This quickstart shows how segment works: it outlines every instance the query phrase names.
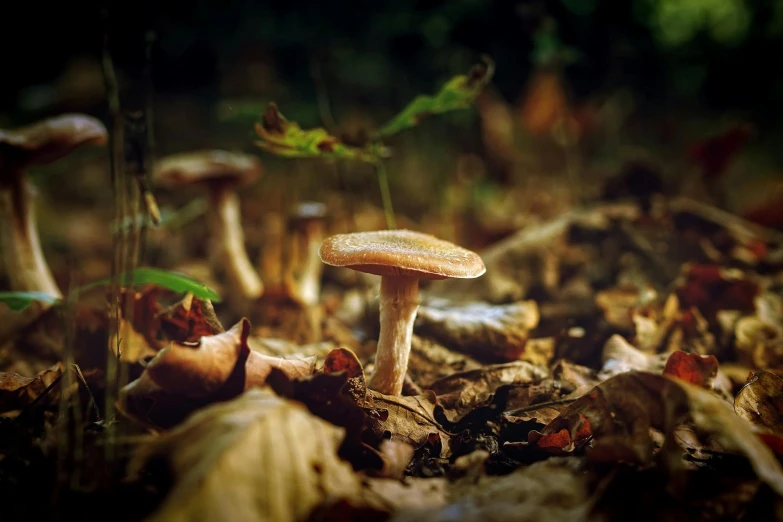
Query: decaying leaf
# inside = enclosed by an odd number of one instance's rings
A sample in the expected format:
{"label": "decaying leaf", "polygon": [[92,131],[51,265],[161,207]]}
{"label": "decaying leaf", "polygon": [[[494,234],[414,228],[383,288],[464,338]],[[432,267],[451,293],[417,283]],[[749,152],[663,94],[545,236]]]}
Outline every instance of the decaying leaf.
{"label": "decaying leaf", "polygon": [[550,375],[546,368],[535,366],[522,360],[503,364],[485,366],[479,369],[456,373],[433,383],[430,388],[437,396],[438,403],[451,423],[459,422],[465,415],[478,408],[489,405],[492,401],[497,390],[502,386],[515,386],[519,387],[537,384]]}
{"label": "decaying leaf", "polygon": [[12,373],[0,372],[0,413],[20,409],[30,404],[37,398],[57,379],[63,374],[63,365],[59,363],[33,377],[25,377],[17,373]]}
{"label": "decaying leaf", "polygon": [[712,387],[718,372],[718,360],[713,356],[702,356],[698,354],[690,354],[680,351],[675,351],[667,359],[663,374],[680,379],[700,387],[708,389]]}
{"label": "decaying leaf", "polygon": [[[711,434],[727,451],[735,451],[747,457],[758,476],[779,494],[783,493],[783,469],[772,452],[757,436],[750,424],[734,413],[728,403],[707,390],[679,379],[645,372],[630,371],[609,379],[569,406],[541,432],[532,431],[528,440],[544,450],[568,454],[593,439],[586,453],[589,459],[650,463],[653,455],[653,443],[650,433],[651,427],[671,436],[674,429],[690,418],[697,431]],[[670,464],[680,459],[668,459]]]}
{"label": "decaying leaf", "polygon": [[[267,356],[251,350],[248,345],[250,326],[248,319],[243,319],[227,331],[217,335],[203,337],[197,342],[173,342],[159,352],[148,364],[141,376],[124,387],[120,393],[119,407],[125,414],[143,422],[166,427],[175,424],[195,408],[217,401],[229,399],[253,387],[263,386],[274,368],[291,378],[312,374],[314,370],[314,359],[286,359]],[[179,408],[180,413],[175,415],[170,411]]]}
{"label": "decaying leaf", "polygon": [[365,408],[368,413],[367,426],[378,439],[390,436],[391,440],[403,442],[417,448],[428,442],[432,443],[439,441],[441,445],[441,455],[446,457],[449,453],[449,442],[450,434],[435,417],[435,412],[437,405],[437,398],[433,392],[427,390],[423,395],[415,396],[396,396],[384,395],[368,389],[370,402]]}
{"label": "decaying leaf", "polygon": [[538,309],[535,301],[529,300],[503,305],[493,305],[486,303],[455,304],[432,306],[420,306],[416,322],[416,329],[419,334],[429,336],[450,348],[468,353],[477,359],[510,361],[522,358],[530,331],[537,326],[539,319]]}
{"label": "decaying leaf", "polygon": [[201,337],[214,335],[222,333],[224,329],[217,318],[211,303],[207,300],[202,300],[188,293],[181,300],[157,315],[158,320],[162,329],[170,340],[182,342],[197,342]]}
{"label": "decaying leaf", "polygon": [[736,321],[734,328],[734,344],[736,349],[738,362],[749,366],[763,369],[778,368],[783,364],[783,329],[778,325],[768,323],[755,316],[745,316]]}
{"label": "decaying leaf", "polygon": [[654,373],[659,373],[663,370],[667,358],[667,354],[650,354],[640,351],[629,343],[619,335],[615,334],[608,339],[604,346],[602,356],[603,362],[603,366],[598,376],[600,380],[604,380],[614,376],[631,370],[648,371]]}
{"label": "decaying leaf", "polygon": [[480,368],[481,364],[474,358],[462,353],[452,351],[430,339],[413,334],[409,359],[408,374],[418,385],[424,388],[429,388],[435,381],[448,376],[456,372],[467,371]]}
{"label": "decaying leaf", "polygon": [[109,348],[114,356],[131,363],[137,363],[153,357],[158,353],[158,346],[150,344],[147,336],[143,335],[134,328],[131,322],[121,317],[119,323],[117,332],[113,332],[109,339]]}
{"label": "decaying leaf", "polygon": [[175,478],[174,486],[163,503],[151,517],[149,521],[211,521],[215,520],[292,522],[306,520],[313,509],[328,499],[351,498],[360,496],[361,482],[349,465],[336,455],[344,436],[344,430],[314,416],[298,403],[282,399],[270,391],[254,389],[231,401],[207,407],[191,416],[184,424],[141,446],[133,458],[129,472],[132,477],[136,476],[152,458],[161,457],[168,459]]}
{"label": "decaying leaf", "polygon": [[356,148],[344,144],[339,138],[332,136],[322,128],[303,130],[297,123],[288,121],[280,112],[275,103],[270,103],[263,116],[262,123],[255,123],[255,132],[261,140],[256,142],[257,146],[276,155],[293,158],[300,157],[312,157],[333,158],[357,160],[373,163],[379,160],[379,156],[373,151]]}
{"label": "decaying leaf", "polygon": [[783,378],[768,371],[759,371],[751,376],[737,395],[734,402],[734,410],[739,416],[756,425],[764,427],[779,435],[783,435]]}
{"label": "decaying leaf", "polygon": [[584,460],[575,458],[563,459],[552,458],[519,469],[505,476],[482,476],[477,480],[470,475],[456,482],[449,490],[449,504],[439,509],[402,510],[391,518],[391,522],[478,522],[482,521],[503,522],[530,520],[565,522],[601,519],[587,518],[593,503],[588,488],[588,478],[584,471]]}
{"label": "decaying leaf", "polygon": [[469,107],[491,80],[494,73],[494,62],[487,57],[484,57],[484,64],[475,65],[468,75],[458,75],[449,80],[435,95],[419,95],[391,120],[378,131],[379,137],[385,137],[417,125],[426,117]]}

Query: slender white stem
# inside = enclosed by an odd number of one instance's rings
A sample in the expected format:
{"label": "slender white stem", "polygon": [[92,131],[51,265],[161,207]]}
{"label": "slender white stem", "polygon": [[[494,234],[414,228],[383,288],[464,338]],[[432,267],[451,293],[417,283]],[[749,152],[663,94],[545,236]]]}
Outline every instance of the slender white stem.
{"label": "slender white stem", "polygon": [[244,242],[244,234],[242,228],[239,198],[233,191],[226,189],[214,191],[210,215],[212,240],[215,247],[212,258],[218,270],[224,271],[233,290],[240,292],[243,297],[251,300],[259,297],[263,292],[263,284],[248,257]]}
{"label": "slender white stem", "polygon": [[311,223],[306,225],[307,229],[302,238],[296,238],[300,241],[303,241],[306,251],[299,273],[297,284],[297,291],[299,300],[308,306],[314,306],[318,304],[320,296],[321,280],[323,269],[323,265],[318,254],[323,237],[323,233],[319,223]]}
{"label": "slender white stem", "polygon": [[17,291],[42,292],[61,299],[62,294],[53,277],[42,251],[38,233],[33,201],[34,194],[30,185],[19,175],[11,178],[11,182],[7,185],[0,187],[0,240],[7,274],[11,289]]}
{"label": "slender white stem", "polygon": [[414,321],[419,307],[418,290],[418,279],[404,276],[383,276],[381,280],[380,299],[380,332],[375,364],[375,370],[368,384],[369,388],[387,395],[400,395],[407,369]]}

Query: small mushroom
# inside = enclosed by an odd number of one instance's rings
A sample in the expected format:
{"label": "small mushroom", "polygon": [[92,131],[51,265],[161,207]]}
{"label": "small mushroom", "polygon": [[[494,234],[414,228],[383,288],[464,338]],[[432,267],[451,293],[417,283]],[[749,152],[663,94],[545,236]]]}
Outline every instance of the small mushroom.
{"label": "small mushroom", "polygon": [[83,114],[65,114],[12,130],[0,130],[0,242],[11,289],[17,291],[31,291],[44,293],[59,298],[62,294],[53,276],[42,252],[36,222],[32,198],[35,193],[33,188],[24,178],[25,170],[31,166],[51,163],[68,154],[83,144],[104,145],[107,140],[107,130],[99,120]]}
{"label": "small mushroom", "polygon": [[407,230],[388,230],[334,235],[326,239],[319,250],[320,260],[329,265],[343,267],[381,276],[380,295],[380,332],[375,361],[376,369],[368,384],[371,389],[390,395],[400,395],[406,373],[411,346],[412,330],[419,305],[418,288],[418,279],[476,278],[485,273],[486,269],[481,257],[476,253],[430,235]]}
{"label": "small mushroom", "polygon": [[289,287],[293,298],[301,304],[308,307],[317,306],[320,296],[321,279],[323,271],[323,265],[320,261],[318,252],[324,237],[324,218],[326,214],[326,207],[323,203],[313,202],[302,202],[295,206],[292,214],[289,218],[289,257],[287,265],[291,271],[287,275],[286,283]]}
{"label": "small mushroom", "polygon": [[255,156],[219,150],[205,150],[171,155],[161,159],[157,164],[154,176],[156,182],[169,187],[192,185],[206,189],[211,200],[207,215],[210,236],[213,246],[210,250],[212,267],[215,271],[225,273],[232,291],[247,301],[260,297],[263,292],[263,283],[248,257],[244,242],[239,199],[234,189],[255,180],[261,173],[261,164]]}

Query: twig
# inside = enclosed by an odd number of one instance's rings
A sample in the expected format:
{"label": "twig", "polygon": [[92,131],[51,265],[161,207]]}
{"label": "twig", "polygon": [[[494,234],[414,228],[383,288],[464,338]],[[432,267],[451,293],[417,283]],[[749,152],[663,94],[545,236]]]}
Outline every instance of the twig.
{"label": "twig", "polygon": [[75,373],[86,390],[88,394],[96,416],[97,421],[101,421],[102,419],[99,408],[95,399],[93,395],[79,366],[75,363],[70,366]]}

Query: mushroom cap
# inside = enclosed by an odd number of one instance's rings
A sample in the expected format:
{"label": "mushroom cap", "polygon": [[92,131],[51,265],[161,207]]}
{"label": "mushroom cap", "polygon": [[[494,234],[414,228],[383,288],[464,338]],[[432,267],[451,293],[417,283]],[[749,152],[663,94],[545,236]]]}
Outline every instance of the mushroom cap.
{"label": "mushroom cap", "polygon": [[294,220],[306,221],[308,220],[321,219],[325,217],[327,213],[327,208],[324,203],[313,201],[304,201],[295,205],[292,210],[290,218]]}
{"label": "mushroom cap", "polygon": [[42,164],[50,163],[68,154],[77,147],[85,144],[102,145],[106,143],[108,136],[107,130],[101,121],[91,116],[73,113],[61,115],[43,120],[27,126],[11,130],[0,130],[0,161],[19,165]]}
{"label": "mushroom cap", "polygon": [[423,279],[476,278],[485,273],[486,268],[480,256],[474,252],[428,234],[407,230],[385,230],[381,231],[362,232],[334,235],[324,240],[319,251],[320,260],[329,265],[349,268],[359,271],[382,276],[405,276]]}
{"label": "mushroom cap", "polygon": [[194,184],[218,184],[244,185],[256,179],[261,174],[261,162],[254,156],[247,154],[222,150],[202,150],[168,155],[157,162],[153,175],[154,181],[159,184],[172,187]]}

